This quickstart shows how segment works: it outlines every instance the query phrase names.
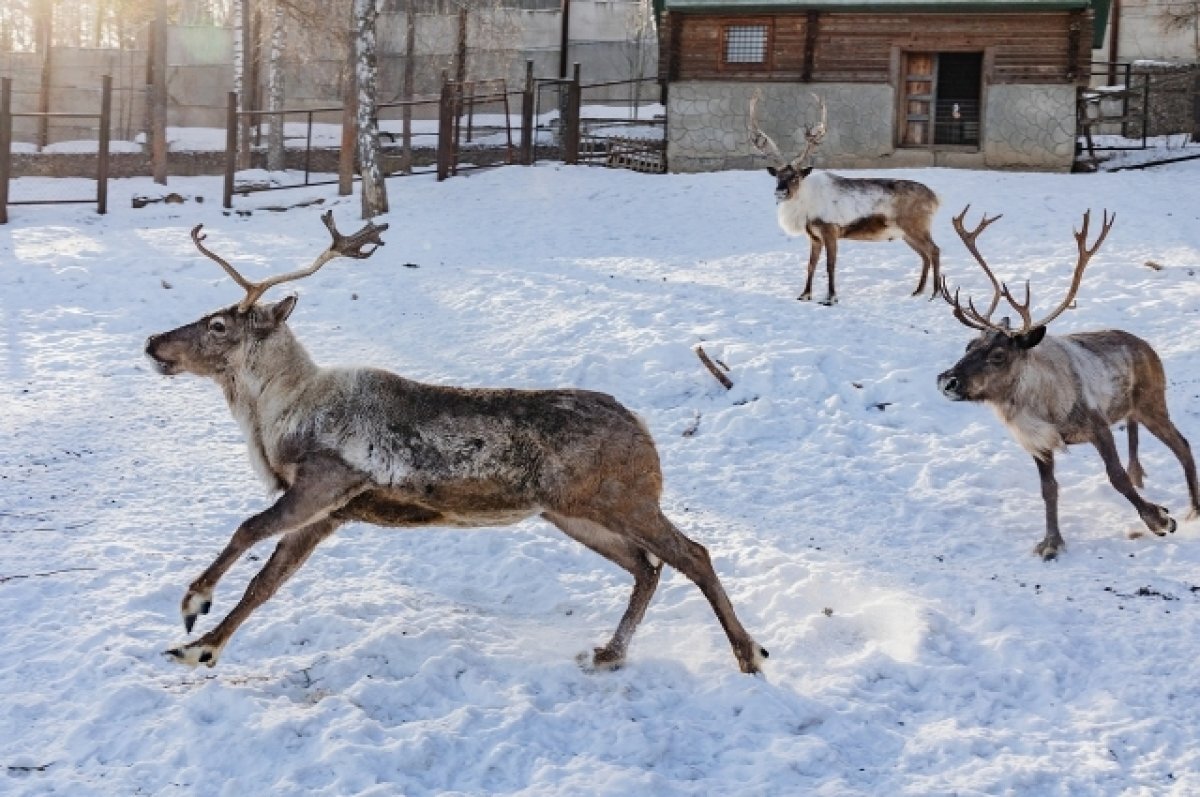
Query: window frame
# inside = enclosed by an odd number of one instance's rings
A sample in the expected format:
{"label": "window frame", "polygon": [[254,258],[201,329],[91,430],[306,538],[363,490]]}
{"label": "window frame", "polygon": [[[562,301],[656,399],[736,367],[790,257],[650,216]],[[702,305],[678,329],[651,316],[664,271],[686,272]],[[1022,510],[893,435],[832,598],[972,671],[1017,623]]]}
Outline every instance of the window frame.
{"label": "window frame", "polygon": [[[746,17],[722,21],[721,26],[720,48],[718,54],[718,70],[722,72],[769,72],[773,70],[774,17]],[[747,61],[728,61],[728,50],[731,31],[737,28],[762,28],[764,32],[763,47],[763,60],[759,62]]]}

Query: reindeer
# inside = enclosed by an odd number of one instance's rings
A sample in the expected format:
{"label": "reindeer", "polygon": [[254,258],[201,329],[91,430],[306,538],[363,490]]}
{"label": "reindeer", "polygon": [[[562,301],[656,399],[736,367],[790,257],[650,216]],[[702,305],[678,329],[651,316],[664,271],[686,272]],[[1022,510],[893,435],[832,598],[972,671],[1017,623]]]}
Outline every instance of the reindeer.
{"label": "reindeer", "polygon": [[742,627],[704,548],[680,532],[660,510],[662,478],[657,450],[645,424],[608,394],[582,390],[529,390],[462,388],[424,384],[378,369],[317,366],[285,323],[298,302],[294,294],[274,304],[257,302],[269,287],[310,275],[334,257],[370,257],[387,226],[369,224],[349,237],[340,235],[329,211],[322,217],[334,241],[309,267],[253,283],[205,246],[200,224],[191,234],[198,250],[221,266],[247,294],[239,303],[147,340],[146,353],[163,375],[189,373],[214,379],[246,436],[251,462],[269,487],[281,493],[271,506],[244,521],[211,565],[187,588],[181,607],[185,629],[190,633],[198,616],[209,612],[214,588],[231,565],[257,542],[279,536],[278,545],[231,612],[211,632],[166,653],[183,664],[213,666],[236,629],[302,565],[317,545],[347,521],[401,528],[432,526],[476,527],[509,524],[538,514],[572,538],[630,572],[635,580],[629,603],[610,642],[593,650],[592,665],[600,669],[618,667],[656,588],[664,562],[681,571],[701,589],[723,626],[742,672],[756,673],[768,654]]}
{"label": "reindeer", "polygon": [[[955,319],[981,334],[967,345],[965,356],[936,378],[941,392],[951,400],[989,403],[1022,447],[1032,455],[1038,468],[1045,507],[1046,535],[1033,551],[1045,560],[1053,559],[1064,546],[1057,518],[1058,487],[1054,474],[1054,452],[1071,444],[1090,443],[1099,451],[1112,486],[1130,501],[1149,530],[1160,537],[1177,529],[1166,508],[1144,501],[1135,488],[1143,487],[1144,471],[1138,459],[1139,423],[1147,428],[1173,452],[1183,467],[1191,504],[1189,520],[1200,514],[1196,471],[1189,444],[1169,419],[1165,395],[1166,378],[1160,358],[1147,342],[1127,332],[1113,329],[1048,337],[1046,326],[1072,305],[1089,261],[1104,241],[1115,219],[1105,211],[1100,234],[1093,245],[1087,246],[1090,212],[1084,214],[1081,230],[1074,233],[1079,252],[1068,294],[1053,311],[1036,322],[1031,319],[1028,281],[1023,302],[1018,302],[1006,286],[998,281],[975,245],[980,233],[1001,216],[987,217],[970,233],[962,226],[969,207],[952,220],[956,231],[992,284],[993,296],[985,312],[979,312],[970,299],[964,309],[957,290],[952,297],[943,279],[938,293],[952,306]],[[1125,420],[1128,429],[1129,467],[1122,468],[1110,426]],[[990,318],[1002,296],[1023,320],[1020,328],[1012,329],[1006,317],[995,323]]]}
{"label": "reindeer", "polygon": [[931,189],[916,181],[879,178],[847,178],[823,171],[815,171],[808,161],[826,134],[827,110],[823,99],[813,94],[819,105],[821,120],[817,125],[804,127],[804,150],[789,162],[772,139],[760,128],[756,109],[762,92],[756,92],[750,102],[748,120],[750,139],[754,147],[777,164],[766,169],[776,180],[775,194],[779,225],[791,236],[807,235],[811,245],[805,286],[799,300],[811,301],[814,275],[822,250],[826,253],[828,294],[822,305],[836,304],[835,272],[838,240],[887,241],[901,239],[922,257],[922,270],[913,297],[924,292],[929,273],[932,268],[931,300],[936,295],[940,269],[940,252],[931,235],[932,222],[940,201]]}

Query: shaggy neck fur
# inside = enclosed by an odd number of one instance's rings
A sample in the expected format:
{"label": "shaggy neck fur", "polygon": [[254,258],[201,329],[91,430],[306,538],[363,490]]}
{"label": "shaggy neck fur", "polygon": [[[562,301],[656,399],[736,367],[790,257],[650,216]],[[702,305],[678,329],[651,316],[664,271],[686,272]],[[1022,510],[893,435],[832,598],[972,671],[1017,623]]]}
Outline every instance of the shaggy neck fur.
{"label": "shaggy neck fur", "polygon": [[1114,365],[1068,337],[1047,337],[1039,345],[1027,351],[1022,362],[1014,370],[1010,385],[996,392],[1005,398],[987,400],[1021,445],[1031,454],[1042,459],[1068,442],[1078,426],[1085,424],[1096,414],[1112,422],[1120,419],[1110,417],[1118,411],[1121,380],[1114,378]]}
{"label": "shaggy neck fur", "polygon": [[806,234],[809,222],[813,219],[824,219],[830,215],[827,198],[832,196],[832,175],[819,171],[814,171],[802,179],[795,193],[787,200],[778,204],[777,213],[779,224],[788,234],[796,236]]}
{"label": "shaggy neck fur", "polygon": [[243,349],[241,358],[231,363],[231,368],[217,377],[232,413],[243,431],[252,467],[270,489],[283,489],[286,485],[282,477],[272,465],[263,433],[264,428],[279,429],[278,419],[289,408],[295,406],[300,395],[319,370],[304,348],[285,325],[281,325],[263,339],[251,342]]}

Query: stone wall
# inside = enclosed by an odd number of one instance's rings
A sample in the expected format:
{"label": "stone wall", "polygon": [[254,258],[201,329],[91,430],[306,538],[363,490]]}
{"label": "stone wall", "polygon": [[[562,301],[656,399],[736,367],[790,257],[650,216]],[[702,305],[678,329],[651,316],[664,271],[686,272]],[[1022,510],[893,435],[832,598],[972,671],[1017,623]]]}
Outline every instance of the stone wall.
{"label": "stone wall", "polygon": [[667,109],[668,161],[671,171],[684,172],[755,168],[768,165],[768,160],[757,153],[747,135],[748,104],[756,89],[763,91],[757,115],[762,129],[774,140],[786,158],[795,157],[803,148],[803,128],[819,119],[815,94],[824,99],[828,110],[827,133],[815,160],[820,166],[849,167],[870,165],[892,153],[894,92],[890,85],[703,82],[682,82],[670,84]]}
{"label": "stone wall", "polygon": [[831,168],[874,168],[940,166],[975,168],[1003,168],[1069,171],[1073,161],[1075,136],[1075,87],[1070,85],[994,85],[986,87],[983,135],[979,151],[895,147],[895,91],[887,84],[817,84],[684,81],[670,84],[667,107],[668,167],[676,173],[765,167],[769,162],[751,146],[747,132],[748,104],[755,91],[762,90],[759,112],[760,127],[775,141],[786,158],[795,157],[803,148],[803,127],[818,120],[814,93],[825,99],[828,110],[828,132],[814,160],[817,166]]}
{"label": "stone wall", "polygon": [[1069,170],[1073,162],[1076,137],[1076,88],[1071,85],[994,85],[987,88],[985,103],[982,148],[987,167],[1041,170]]}
{"label": "stone wall", "polygon": [[1129,96],[1131,121],[1127,124],[1124,133],[1128,137],[1141,138],[1144,124],[1146,136],[1156,136],[1197,132],[1196,103],[1200,101],[1200,65],[1141,61],[1133,63]]}

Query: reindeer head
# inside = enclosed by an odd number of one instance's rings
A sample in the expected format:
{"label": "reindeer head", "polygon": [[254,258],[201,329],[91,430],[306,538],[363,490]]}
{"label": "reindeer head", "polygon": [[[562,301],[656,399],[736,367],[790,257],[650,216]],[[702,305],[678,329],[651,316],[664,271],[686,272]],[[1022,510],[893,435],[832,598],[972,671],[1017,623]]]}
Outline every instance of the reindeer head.
{"label": "reindeer head", "polygon": [[775,161],[776,165],[767,166],[767,170],[776,180],[775,196],[778,203],[786,201],[794,196],[802,180],[812,171],[812,167],[808,162],[816,148],[822,141],[826,133],[827,108],[823,99],[814,94],[820,109],[820,122],[811,126],[806,125],[804,131],[805,147],[801,153],[790,161],[783,157],[777,145],[760,127],[757,118],[757,108],[761,95],[761,90],[757,90],[750,100],[748,119],[748,131],[752,145],[762,154]]}
{"label": "reindeer head", "polygon": [[298,299],[293,295],[273,304],[257,304],[258,300],[270,287],[311,275],[332,259],[343,256],[359,259],[368,257],[383,243],[379,236],[389,226],[370,223],[353,235],[343,236],[337,230],[330,210],[321,217],[333,238],[331,245],[306,268],[255,282],[248,281],[226,261],[203,246],[202,224],[192,230],[193,242],[202,253],[219,264],[246,292],[246,296],[237,304],[209,314],[189,324],[148,338],[145,351],[161,374],[170,375],[186,372],[202,376],[216,377],[239,366],[250,348],[269,337],[284,325]]}
{"label": "reindeer head", "polygon": [[[1011,395],[1031,350],[1044,340],[1047,325],[1071,305],[1079,288],[1085,268],[1106,237],[1115,219],[1105,211],[1100,235],[1092,247],[1087,246],[1090,211],[1084,214],[1082,230],[1074,232],[1079,252],[1071,285],[1065,298],[1050,314],[1037,321],[1032,320],[1029,310],[1031,300],[1029,286],[1026,281],[1024,302],[1017,302],[1005,284],[999,282],[976,247],[976,238],[989,225],[1001,217],[985,217],[973,231],[967,233],[962,223],[970,206],[952,220],[957,233],[992,283],[993,297],[985,312],[979,312],[969,298],[965,309],[960,303],[958,290],[952,296],[943,277],[938,285],[939,293],[953,308],[954,316],[964,325],[981,333],[968,344],[964,356],[952,367],[937,376],[939,389],[949,400],[996,401]],[[1012,328],[1007,317],[995,323],[990,319],[1002,296],[1023,320],[1019,328]]]}

